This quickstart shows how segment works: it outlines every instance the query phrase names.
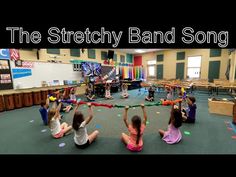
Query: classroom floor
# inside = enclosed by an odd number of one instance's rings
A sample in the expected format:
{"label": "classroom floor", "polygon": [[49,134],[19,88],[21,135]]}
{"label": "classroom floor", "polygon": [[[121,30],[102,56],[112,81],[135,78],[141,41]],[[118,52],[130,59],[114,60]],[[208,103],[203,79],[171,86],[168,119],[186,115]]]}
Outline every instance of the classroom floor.
{"label": "classroom floor", "polygon": [[[60,139],[53,139],[51,135],[48,127],[43,125],[39,112],[39,106],[35,106],[26,108],[0,113],[0,154],[131,154],[120,141],[120,136],[122,132],[128,132],[123,122],[122,117],[123,109],[116,108],[112,109],[101,107],[94,107],[94,118],[87,127],[89,133],[96,129],[100,132],[98,139],[90,146],[86,149],[82,150],[75,147],[73,140],[73,133]],[[157,106],[147,107],[148,123],[143,137],[144,143],[143,151],[138,154],[236,154],[236,139],[232,138],[236,133],[236,127],[225,124],[232,121],[231,117],[212,114],[208,113],[208,94],[194,91],[194,95],[197,101],[197,115],[195,124],[185,124],[180,128],[182,132],[183,137],[180,143],[173,145],[169,145],[162,141],[158,133],[159,128],[163,129],[167,128],[171,106]],[[119,93],[112,95],[116,98],[112,100],[97,99],[96,102],[108,103],[113,104],[131,105],[144,102],[144,98],[147,93],[142,89],[141,94],[136,90],[128,91],[131,95],[129,99],[120,99]],[[134,114],[142,115],[140,107],[135,109],[130,109],[128,115],[130,119]],[[63,120],[71,124],[72,120],[72,112],[64,114]],[[160,93],[156,93],[155,97],[156,101],[165,96],[164,92]],[[83,105],[79,109],[87,116],[87,107]],[[226,94],[221,93],[217,98],[232,98]]]}

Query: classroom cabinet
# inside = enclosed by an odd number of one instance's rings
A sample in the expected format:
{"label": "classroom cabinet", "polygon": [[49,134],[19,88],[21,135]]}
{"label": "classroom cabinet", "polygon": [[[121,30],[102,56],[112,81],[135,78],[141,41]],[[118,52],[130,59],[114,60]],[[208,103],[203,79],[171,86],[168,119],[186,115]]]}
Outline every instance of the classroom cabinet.
{"label": "classroom cabinet", "polygon": [[13,110],[15,107],[14,103],[14,99],[13,94],[6,94],[8,95],[4,95],[4,99],[5,107],[6,110]]}
{"label": "classroom cabinet", "polygon": [[5,109],[4,100],[2,95],[0,95],[0,112],[5,111]]}

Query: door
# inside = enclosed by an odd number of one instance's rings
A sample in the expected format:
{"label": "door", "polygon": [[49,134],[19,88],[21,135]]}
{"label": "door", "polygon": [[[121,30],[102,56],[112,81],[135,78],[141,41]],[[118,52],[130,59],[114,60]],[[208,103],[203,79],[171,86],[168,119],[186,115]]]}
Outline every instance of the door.
{"label": "door", "polygon": [[180,79],[180,80],[184,79],[184,73],[185,63],[176,63],[176,79]]}
{"label": "door", "polygon": [[157,79],[163,79],[163,64],[159,64],[161,65],[157,65]]}
{"label": "door", "polygon": [[219,79],[220,67],[220,61],[210,61],[209,64],[208,76],[209,82],[213,82],[214,79]]}

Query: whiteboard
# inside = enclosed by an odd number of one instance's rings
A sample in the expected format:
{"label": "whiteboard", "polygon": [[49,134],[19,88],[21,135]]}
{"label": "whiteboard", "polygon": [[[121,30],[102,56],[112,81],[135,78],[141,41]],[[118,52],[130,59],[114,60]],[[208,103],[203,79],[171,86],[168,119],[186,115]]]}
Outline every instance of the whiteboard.
{"label": "whiteboard", "polygon": [[[13,81],[14,89],[21,88],[25,88],[42,87],[42,81],[46,81],[50,84],[54,80],[59,80],[61,86],[62,85],[64,84],[63,80],[75,80],[79,81],[83,78],[80,71],[73,71],[73,64],[52,63],[40,62],[33,62],[33,68],[28,68],[33,70],[32,71],[32,75],[30,76],[19,78],[13,79]],[[13,68],[22,68],[20,67],[15,67],[15,65],[14,61],[10,61],[11,68],[11,72]]]}

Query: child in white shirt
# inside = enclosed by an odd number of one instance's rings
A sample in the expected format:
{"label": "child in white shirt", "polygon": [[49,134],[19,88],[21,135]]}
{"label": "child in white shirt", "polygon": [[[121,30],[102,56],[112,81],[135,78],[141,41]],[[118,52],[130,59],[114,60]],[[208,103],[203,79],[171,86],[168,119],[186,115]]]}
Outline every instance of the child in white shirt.
{"label": "child in white shirt", "polygon": [[48,124],[51,130],[51,133],[54,138],[60,138],[62,137],[72,129],[73,128],[66,123],[67,122],[60,123],[61,116],[59,112],[60,112],[61,107],[61,103],[60,102],[57,108],[54,107],[56,106],[53,106],[53,108],[49,110],[48,115]]}
{"label": "child in white shirt", "polygon": [[92,133],[88,135],[86,127],[87,124],[92,120],[93,116],[93,110],[91,106],[91,103],[86,104],[88,105],[89,111],[88,109],[89,115],[87,118],[84,118],[84,115],[79,111],[77,111],[79,104],[76,106],[74,115],[73,122],[72,126],[74,130],[74,142],[77,148],[83,149],[89,146],[97,137],[99,133],[98,130],[96,130]]}

